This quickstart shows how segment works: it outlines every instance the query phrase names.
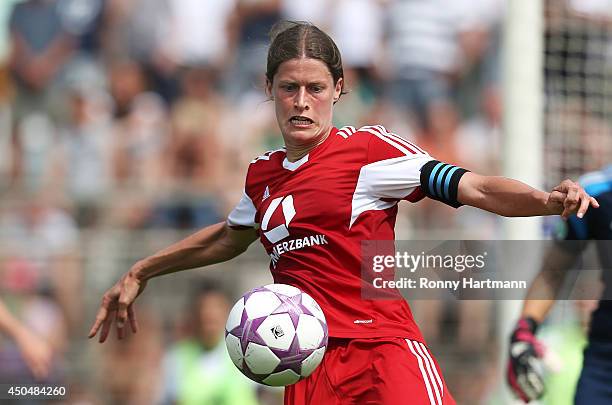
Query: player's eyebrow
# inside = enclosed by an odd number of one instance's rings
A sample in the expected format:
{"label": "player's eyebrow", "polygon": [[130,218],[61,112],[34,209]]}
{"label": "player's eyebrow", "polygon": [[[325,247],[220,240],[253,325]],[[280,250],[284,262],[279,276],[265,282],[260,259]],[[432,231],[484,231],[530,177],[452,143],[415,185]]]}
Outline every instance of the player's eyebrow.
{"label": "player's eyebrow", "polygon": [[[279,81],[279,85],[296,85],[298,86],[303,84],[296,80],[286,79],[282,79],[280,80]],[[306,86],[319,86],[321,87],[326,86],[326,83],[321,81],[316,80],[314,81],[305,83]]]}

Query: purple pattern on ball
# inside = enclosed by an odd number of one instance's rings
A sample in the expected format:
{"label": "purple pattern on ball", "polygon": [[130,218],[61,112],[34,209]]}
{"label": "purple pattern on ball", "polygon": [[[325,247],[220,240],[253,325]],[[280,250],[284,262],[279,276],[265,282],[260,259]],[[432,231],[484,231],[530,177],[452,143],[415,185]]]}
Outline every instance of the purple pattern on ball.
{"label": "purple pattern on ball", "polygon": [[[303,361],[309,357],[315,350],[327,346],[328,338],[328,329],[326,323],[318,320],[323,330],[323,337],[317,348],[306,350],[301,350],[299,344],[299,339],[297,335],[294,337],[288,350],[283,350],[271,348],[269,349],[280,359],[280,363],[272,373],[277,373],[289,369],[300,375]],[[298,294],[292,297],[281,294],[259,286],[243,295],[245,306],[249,298],[254,294],[258,292],[270,292],[276,295],[279,299],[281,303],[271,314],[288,314],[293,324],[294,328],[298,326],[300,315],[304,314],[317,317],[302,304],[302,294]],[[226,335],[229,333],[240,339],[243,355],[249,343],[255,343],[263,346],[267,346],[264,340],[257,332],[258,327],[269,317],[265,316],[249,320],[246,309],[243,309],[240,325],[230,331],[226,331]],[[248,367],[244,362],[242,373],[251,379],[260,383],[270,375],[268,374],[263,375],[255,374]]]}

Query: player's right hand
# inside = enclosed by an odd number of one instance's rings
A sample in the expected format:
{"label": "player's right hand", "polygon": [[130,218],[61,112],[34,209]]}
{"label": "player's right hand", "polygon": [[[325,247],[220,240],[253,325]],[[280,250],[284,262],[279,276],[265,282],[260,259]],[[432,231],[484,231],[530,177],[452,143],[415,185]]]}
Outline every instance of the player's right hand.
{"label": "player's right hand", "polygon": [[544,346],[536,339],[535,334],[538,325],[536,321],[530,318],[524,318],[519,320],[511,338],[510,347],[509,359],[507,371],[507,380],[513,392],[522,400],[526,403],[541,398],[544,393],[544,385],[541,373],[541,362],[544,352]]}
{"label": "player's right hand", "polygon": [[94,324],[89,333],[88,337],[93,338],[101,327],[101,331],[98,342],[102,343],[106,341],[114,321],[115,321],[117,330],[117,338],[122,339],[125,335],[125,323],[129,320],[132,332],[136,334],[138,327],[133,304],[138,295],[140,295],[146,286],[146,282],[138,280],[132,272],[128,272],[112,287],[103,295],[102,302],[98,311]]}

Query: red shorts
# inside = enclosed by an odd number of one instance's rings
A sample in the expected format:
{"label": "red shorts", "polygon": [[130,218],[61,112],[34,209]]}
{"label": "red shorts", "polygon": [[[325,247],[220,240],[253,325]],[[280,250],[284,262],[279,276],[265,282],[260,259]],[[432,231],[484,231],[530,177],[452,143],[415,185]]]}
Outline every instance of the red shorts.
{"label": "red shorts", "polygon": [[350,339],[330,338],[326,353],[321,364],[310,377],[286,388],[284,404],[289,405],[422,405],[456,405],[446,386],[437,363],[429,352],[424,344],[411,340],[398,338]]}

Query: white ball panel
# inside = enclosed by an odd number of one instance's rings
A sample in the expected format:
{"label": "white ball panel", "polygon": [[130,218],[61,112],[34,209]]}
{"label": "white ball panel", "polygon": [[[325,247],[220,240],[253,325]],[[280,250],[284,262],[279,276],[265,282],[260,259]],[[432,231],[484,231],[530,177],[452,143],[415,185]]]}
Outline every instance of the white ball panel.
{"label": "white ball panel", "polygon": [[299,295],[301,292],[301,290],[293,286],[285,284],[271,284],[264,286],[264,288],[283,295],[291,297]]}
{"label": "white ball panel", "polygon": [[283,386],[290,385],[295,383],[300,380],[300,375],[296,374],[293,370],[288,369],[281,372],[276,373],[272,374],[265,378],[262,382],[267,385],[274,386]]}
{"label": "white ball panel", "polygon": [[319,347],[324,336],[324,331],[318,319],[312,316],[304,314],[301,314],[299,318],[297,329],[297,333],[300,349],[306,350],[315,349]]}
{"label": "white ball panel", "polygon": [[244,298],[240,298],[232,308],[229,314],[228,319],[226,323],[226,331],[230,332],[232,330],[240,325],[243,312],[244,308]]}
{"label": "white ball panel", "polygon": [[241,346],[240,339],[233,335],[228,334],[225,340],[228,353],[232,361],[239,369],[243,369],[243,355]]}
{"label": "white ball panel", "polygon": [[262,291],[258,291],[251,295],[247,300],[245,305],[245,309],[249,318],[252,319],[270,315],[281,303],[280,299],[272,292]]}
{"label": "white ball panel", "polygon": [[257,329],[257,333],[269,347],[282,350],[288,350],[293,342],[296,332],[289,314],[285,313],[280,314],[275,314],[267,317]]}
{"label": "white ball panel", "polygon": [[301,369],[301,377],[307,377],[318,367],[322,360],[326,349],[326,347],[321,347],[312,353],[302,362]]}
{"label": "white ball panel", "polygon": [[244,354],[244,360],[249,369],[256,374],[266,374],[270,373],[280,364],[280,360],[268,347],[250,342]]}
{"label": "white ball panel", "polygon": [[316,317],[324,323],[326,323],[325,317],[323,312],[319,305],[318,304],[312,297],[305,293],[303,293],[302,296],[302,304]]}

